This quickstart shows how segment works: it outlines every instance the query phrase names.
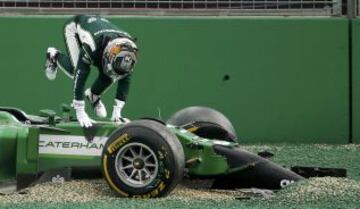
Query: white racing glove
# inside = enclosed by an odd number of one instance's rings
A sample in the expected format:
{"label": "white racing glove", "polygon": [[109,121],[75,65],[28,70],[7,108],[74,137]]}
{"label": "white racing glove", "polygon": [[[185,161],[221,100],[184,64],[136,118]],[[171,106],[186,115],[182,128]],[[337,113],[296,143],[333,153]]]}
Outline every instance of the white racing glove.
{"label": "white racing glove", "polygon": [[79,101],[74,99],[72,105],[75,110],[77,119],[81,126],[87,128],[91,127],[94,122],[95,124],[95,121],[90,118],[85,111],[85,102],[83,100]]}
{"label": "white racing glove", "polygon": [[111,119],[112,121],[120,123],[126,123],[130,122],[130,120],[126,118],[123,118],[121,114],[121,112],[125,104],[125,102],[120,100],[115,99],[115,105],[114,105]]}

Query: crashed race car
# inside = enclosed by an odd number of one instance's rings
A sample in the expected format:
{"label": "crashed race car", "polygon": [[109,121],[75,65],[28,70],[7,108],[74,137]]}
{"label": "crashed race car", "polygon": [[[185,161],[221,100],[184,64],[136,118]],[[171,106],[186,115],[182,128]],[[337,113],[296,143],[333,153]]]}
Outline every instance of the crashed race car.
{"label": "crashed race car", "polygon": [[176,186],[185,175],[191,178],[214,179],[213,187],[224,189],[245,188],[253,187],[276,190],[303,179],[303,177],[268,160],[256,154],[251,153],[241,148],[238,138],[230,121],[222,114],[214,109],[203,107],[190,107],[180,110],[169,118],[166,123],[158,119],[144,118],[125,124],[121,124],[105,121],[99,121],[91,128],[82,128],[73,116],[69,108],[65,105],[62,109],[61,117],[51,110],[42,110],[40,116],[28,115],[17,108],[0,107],[0,191],[18,191],[47,179],[55,181],[67,175],[71,176],[72,169],[82,168],[82,172],[88,172],[87,169],[94,168],[101,170],[104,177],[110,187],[121,197],[136,197],[145,198],[167,196]]}

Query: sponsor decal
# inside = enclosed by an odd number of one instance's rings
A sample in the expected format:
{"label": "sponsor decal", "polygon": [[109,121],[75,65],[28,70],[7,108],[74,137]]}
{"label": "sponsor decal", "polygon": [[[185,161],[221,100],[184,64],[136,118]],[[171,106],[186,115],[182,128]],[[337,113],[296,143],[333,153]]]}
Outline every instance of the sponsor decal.
{"label": "sponsor decal", "polygon": [[40,135],[39,140],[39,154],[49,154],[70,155],[93,156],[101,156],[102,151],[107,140],[107,137],[96,137],[89,143],[84,136],[62,135]]}
{"label": "sponsor decal", "polygon": [[290,180],[284,179],[280,181],[280,184],[281,188],[284,188],[290,185],[291,184],[295,183],[295,181],[294,180]]}
{"label": "sponsor decal", "polygon": [[88,22],[89,24],[95,22],[97,20],[96,17],[91,17],[87,20],[87,24]]}
{"label": "sponsor decal", "polygon": [[108,146],[108,153],[111,154],[115,151],[117,150],[125,143],[130,139],[127,133],[126,133],[122,135],[113,142]]}

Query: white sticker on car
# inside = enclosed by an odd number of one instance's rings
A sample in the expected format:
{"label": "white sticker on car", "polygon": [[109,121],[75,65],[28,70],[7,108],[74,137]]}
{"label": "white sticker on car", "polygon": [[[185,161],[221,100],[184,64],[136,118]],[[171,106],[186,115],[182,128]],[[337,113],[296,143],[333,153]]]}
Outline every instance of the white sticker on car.
{"label": "white sticker on car", "polygon": [[218,145],[229,146],[231,145],[231,143],[226,141],[216,140],[212,140],[213,143]]}
{"label": "white sticker on car", "polygon": [[39,154],[47,154],[70,155],[93,156],[101,156],[102,151],[107,140],[107,137],[94,137],[91,142],[87,141],[84,136],[64,135],[40,135],[39,140]]}

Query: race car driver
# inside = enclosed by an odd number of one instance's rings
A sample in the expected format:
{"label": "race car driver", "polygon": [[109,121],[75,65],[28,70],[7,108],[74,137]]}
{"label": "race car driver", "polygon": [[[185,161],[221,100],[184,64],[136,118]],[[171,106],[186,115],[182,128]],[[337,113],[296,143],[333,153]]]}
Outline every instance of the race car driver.
{"label": "race car driver", "polygon": [[[137,53],[138,49],[133,38],[127,33],[123,31],[103,17],[98,16],[78,15],[69,20],[65,25],[64,30],[64,35],[68,54],[64,53],[53,47],[49,47],[46,53],[45,74],[49,80],[55,80],[58,68],[62,70],[67,75],[74,80],[74,97],[72,105],[75,110],[77,119],[82,127],[89,128],[96,122],[90,118],[85,110],[84,94],[89,101],[98,117],[105,118],[107,115],[106,107],[101,100],[101,96],[113,83],[117,83],[117,89],[111,119],[116,122],[127,122],[128,120],[122,117],[122,110],[125,104],[129,88],[130,81],[134,66],[137,61]],[[92,86],[84,91],[86,81],[89,75],[91,65],[97,67],[99,74]]]}

